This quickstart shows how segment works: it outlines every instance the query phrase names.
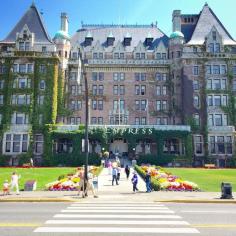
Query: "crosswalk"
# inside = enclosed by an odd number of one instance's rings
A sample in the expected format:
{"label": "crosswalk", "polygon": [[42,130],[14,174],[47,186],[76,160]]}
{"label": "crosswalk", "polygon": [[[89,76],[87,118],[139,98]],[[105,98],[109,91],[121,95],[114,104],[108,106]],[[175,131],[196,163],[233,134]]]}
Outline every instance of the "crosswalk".
{"label": "crosswalk", "polygon": [[53,219],[46,221],[44,227],[39,227],[34,230],[35,233],[59,233],[83,233],[83,235],[89,235],[92,233],[96,233],[96,235],[110,235],[114,233],[119,233],[123,235],[134,234],[140,235],[155,234],[196,234],[200,232],[196,229],[191,227],[189,223],[185,221],[173,211],[162,204],[158,203],[153,203],[113,202],[94,202],[92,203],[74,203],[59,213],[54,215]]}

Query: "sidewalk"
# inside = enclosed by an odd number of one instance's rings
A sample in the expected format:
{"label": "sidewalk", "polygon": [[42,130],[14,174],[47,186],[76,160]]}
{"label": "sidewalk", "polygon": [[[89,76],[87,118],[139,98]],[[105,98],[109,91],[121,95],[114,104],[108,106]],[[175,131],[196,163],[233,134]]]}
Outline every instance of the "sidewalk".
{"label": "sidewalk", "polygon": [[[146,189],[144,181],[139,177],[139,181],[138,186],[139,192],[134,194],[132,190],[132,185],[131,180],[133,171],[131,170],[130,178],[127,180],[123,168],[121,174],[121,178],[118,185],[112,186],[111,179],[112,181],[112,176],[108,174],[108,169],[104,168],[99,177],[98,178],[98,194],[99,198],[95,201],[108,201],[110,200],[140,202],[155,202],[153,201],[161,202],[204,203],[236,203],[236,200],[232,199],[220,199],[221,193],[217,192],[176,192],[160,191],[156,192],[146,193]],[[84,201],[84,199],[77,195],[77,191],[35,191],[33,192],[21,192],[19,196],[13,193],[7,196],[0,196],[0,202],[65,202]],[[89,196],[88,198],[92,200],[92,196]],[[236,196],[235,192],[232,196]]]}

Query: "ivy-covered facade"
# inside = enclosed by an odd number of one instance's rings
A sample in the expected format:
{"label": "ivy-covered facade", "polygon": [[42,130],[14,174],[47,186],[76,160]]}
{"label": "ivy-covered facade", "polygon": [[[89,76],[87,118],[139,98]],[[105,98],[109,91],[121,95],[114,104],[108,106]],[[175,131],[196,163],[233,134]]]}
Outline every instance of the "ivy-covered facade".
{"label": "ivy-covered facade", "polygon": [[86,75],[89,88],[89,162],[95,164],[100,162],[99,156],[106,150],[111,156],[118,155],[124,158],[137,158],[139,163],[152,163],[160,165],[194,165],[201,166],[207,163],[213,163],[219,166],[228,166],[233,163],[235,150],[234,143],[235,121],[236,61],[236,43],[207,4],[198,15],[182,15],[180,10],[175,10],[172,15],[173,33],[168,37],[155,24],[147,25],[84,25],[70,38],[68,31],[68,17],[66,13],[61,13],[61,28],[51,40],[37,9],[33,3],[9,34],[0,44],[0,125],[1,147],[0,165],[16,165],[26,163],[31,157],[36,165],[80,165],[84,163],[85,92],[84,81]]}

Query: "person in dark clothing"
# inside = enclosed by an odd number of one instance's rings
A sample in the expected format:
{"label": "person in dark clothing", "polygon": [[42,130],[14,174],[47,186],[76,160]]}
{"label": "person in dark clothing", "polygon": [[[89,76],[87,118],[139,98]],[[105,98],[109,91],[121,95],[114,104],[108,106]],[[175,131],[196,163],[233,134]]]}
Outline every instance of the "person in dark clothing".
{"label": "person in dark clothing", "polygon": [[146,169],[145,181],[146,185],[146,190],[147,188],[146,192],[151,192],[151,178],[150,174]]}
{"label": "person in dark clothing", "polygon": [[135,191],[138,191],[137,185],[138,183],[138,177],[136,171],[135,173],[134,171],[133,176],[131,180],[133,185],[133,191],[135,194]]}
{"label": "person in dark clothing", "polygon": [[130,173],[130,169],[128,165],[126,165],[125,170],[126,176],[128,180]]}

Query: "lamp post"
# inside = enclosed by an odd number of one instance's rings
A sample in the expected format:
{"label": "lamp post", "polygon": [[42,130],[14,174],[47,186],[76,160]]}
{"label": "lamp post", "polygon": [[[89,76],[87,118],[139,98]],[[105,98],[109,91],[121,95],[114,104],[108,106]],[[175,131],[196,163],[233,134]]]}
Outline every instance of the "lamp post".
{"label": "lamp post", "polygon": [[87,188],[88,174],[88,158],[89,152],[88,148],[89,143],[88,134],[88,121],[89,115],[88,92],[88,87],[87,74],[85,70],[85,64],[83,59],[81,53],[80,54],[81,66],[83,78],[84,79],[85,91],[85,162],[84,179],[84,197],[85,195],[85,191],[86,189]]}

